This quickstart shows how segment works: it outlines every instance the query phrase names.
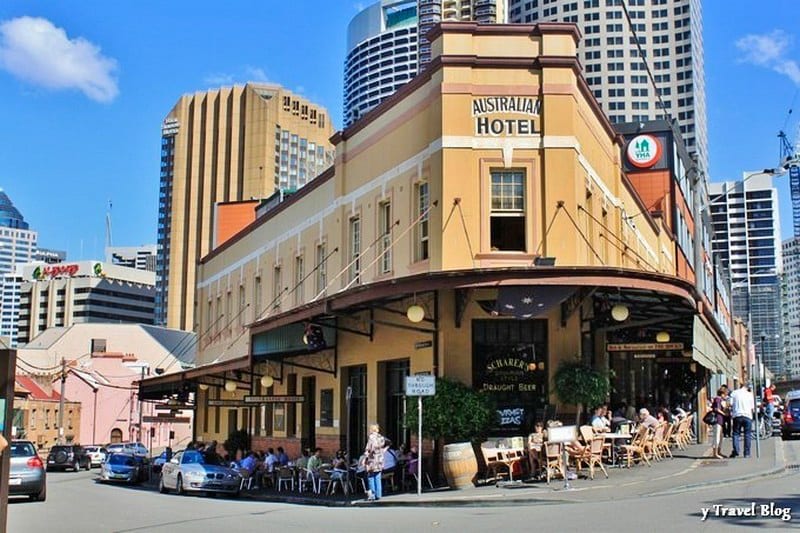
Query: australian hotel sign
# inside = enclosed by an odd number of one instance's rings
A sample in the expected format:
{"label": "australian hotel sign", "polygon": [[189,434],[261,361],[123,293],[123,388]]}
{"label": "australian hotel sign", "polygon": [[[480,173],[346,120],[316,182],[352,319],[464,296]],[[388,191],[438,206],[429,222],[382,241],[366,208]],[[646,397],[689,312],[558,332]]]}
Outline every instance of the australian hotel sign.
{"label": "australian hotel sign", "polygon": [[540,114],[540,103],[539,98],[515,96],[490,96],[473,99],[472,104],[472,116],[474,120],[474,131],[476,136],[531,136],[537,133],[536,122]]}

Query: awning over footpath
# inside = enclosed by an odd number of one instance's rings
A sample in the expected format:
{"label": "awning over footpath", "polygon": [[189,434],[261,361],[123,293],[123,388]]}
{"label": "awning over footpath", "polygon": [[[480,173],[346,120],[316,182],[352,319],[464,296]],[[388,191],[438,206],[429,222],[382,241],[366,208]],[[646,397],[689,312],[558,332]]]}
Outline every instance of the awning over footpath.
{"label": "awning over footpath", "polygon": [[738,375],[735,365],[710,329],[699,315],[695,315],[693,326],[693,345],[692,358],[703,366],[716,373],[724,374],[728,377],[733,377]]}
{"label": "awning over footpath", "polygon": [[158,400],[181,391],[183,386],[195,381],[202,377],[207,379],[217,376],[222,380],[226,372],[248,369],[250,365],[250,356],[243,356],[234,359],[203,365],[179,372],[149,378],[139,381],[139,391],[142,399]]}

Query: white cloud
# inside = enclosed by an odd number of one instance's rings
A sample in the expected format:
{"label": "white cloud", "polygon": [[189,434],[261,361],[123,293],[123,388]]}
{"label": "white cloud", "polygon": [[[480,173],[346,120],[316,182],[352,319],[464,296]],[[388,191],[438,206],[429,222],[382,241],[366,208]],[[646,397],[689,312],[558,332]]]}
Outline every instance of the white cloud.
{"label": "white cloud", "polygon": [[742,54],[739,61],[770,69],[790,78],[796,85],[800,85],[800,64],[796,61],[787,57],[787,52],[791,44],[791,37],[781,30],[775,30],[768,34],[750,34],[738,40],[736,46]]}
{"label": "white cloud", "polygon": [[212,87],[227,86],[238,84],[243,84],[247,82],[266,83],[270,83],[271,81],[263,68],[246,65],[238,68],[236,73],[216,73],[208,75],[204,79],[204,83]]}
{"label": "white cloud", "polygon": [[98,46],[81,37],[70,39],[64,29],[57,27],[48,20],[42,18],[20,17],[0,23],[0,68],[31,84],[51,89],[78,89],[91,99],[100,102],[111,102],[119,93],[115,73],[117,66],[116,60],[103,56]]}

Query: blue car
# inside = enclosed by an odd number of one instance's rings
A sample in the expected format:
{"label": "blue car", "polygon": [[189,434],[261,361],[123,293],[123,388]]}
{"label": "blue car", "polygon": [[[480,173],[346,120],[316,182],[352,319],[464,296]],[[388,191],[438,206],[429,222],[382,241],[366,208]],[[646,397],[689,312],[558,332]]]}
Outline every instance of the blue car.
{"label": "blue car", "polygon": [[785,404],[783,416],[783,423],[781,432],[784,440],[788,440],[792,435],[800,433],[800,390],[796,390],[788,393],[785,398]]}
{"label": "blue car", "polygon": [[163,466],[167,461],[167,453],[168,452],[164,451],[152,461],[152,469],[154,473],[160,472]]}
{"label": "blue car", "polygon": [[133,455],[118,453],[112,453],[108,458],[101,468],[100,480],[104,482],[119,482],[136,483],[140,481],[141,477],[141,464]]}

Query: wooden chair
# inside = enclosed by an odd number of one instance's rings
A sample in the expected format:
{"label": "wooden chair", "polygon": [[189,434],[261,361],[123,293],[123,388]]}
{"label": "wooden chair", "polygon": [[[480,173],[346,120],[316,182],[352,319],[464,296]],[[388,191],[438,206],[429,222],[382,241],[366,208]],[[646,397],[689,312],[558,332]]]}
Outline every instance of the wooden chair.
{"label": "wooden chair", "polygon": [[566,475],[566,468],[563,462],[560,443],[545,443],[545,467],[547,483],[549,484],[554,470],[563,480]]}
{"label": "wooden chair", "polygon": [[666,426],[667,422],[661,422],[655,426],[652,430],[648,432],[648,435],[644,442],[644,449],[645,453],[649,458],[657,461],[661,461],[661,456],[660,451],[656,443],[657,441],[662,439]]}
{"label": "wooden chair", "polygon": [[664,432],[662,434],[660,439],[656,438],[655,444],[656,448],[664,459],[668,456],[672,459],[673,457],[670,447],[669,443],[670,443],[671,436],[677,424],[670,424],[668,423],[665,428]]}
{"label": "wooden chair", "polygon": [[[509,464],[503,461],[501,457],[497,457],[500,451],[496,446],[496,442],[488,441],[481,444],[481,450],[487,471],[486,474],[486,479],[492,478],[493,480],[497,481],[500,476],[510,475],[511,472]],[[505,472],[501,472],[501,470],[505,470]]]}
{"label": "wooden chair", "polygon": [[602,459],[605,441],[605,439],[601,436],[597,436],[592,439],[590,446],[589,462],[590,478],[594,480],[594,474],[595,466],[599,466],[605,475],[608,479],[608,474],[603,464]]}
{"label": "wooden chair", "polygon": [[627,465],[630,468],[637,459],[642,460],[649,466],[651,466],[649,461],[646,455],[644,445],[649,433],[649,429],[644,426],[640,426],[636,434],[633,438],[630,444],[624,444],[619,447],[625,452]]}
{"label": "wooden chair", "polygon": [[295,473],[293,469],[284,466],[279,468],[276,477],[276,487],[279,492],[283,490],[288,484],[292,491],[294,491],[295,483]]}

